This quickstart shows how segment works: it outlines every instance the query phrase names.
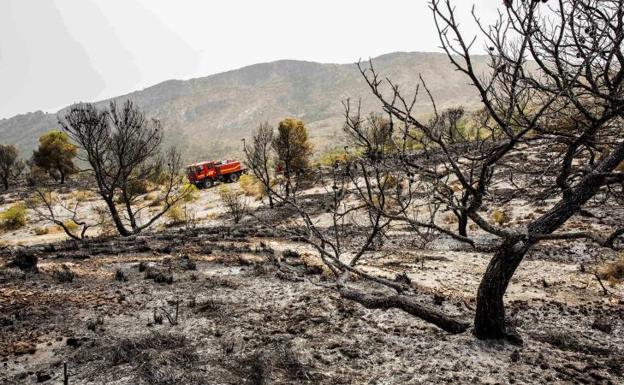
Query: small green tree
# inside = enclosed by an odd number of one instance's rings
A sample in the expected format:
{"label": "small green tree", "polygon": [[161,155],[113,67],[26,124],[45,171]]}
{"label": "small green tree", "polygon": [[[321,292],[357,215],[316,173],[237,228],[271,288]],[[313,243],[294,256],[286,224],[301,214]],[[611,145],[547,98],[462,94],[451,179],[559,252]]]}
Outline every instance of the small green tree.
{"label": "small green tree", "polygon": [[0,144],[0,180],[3,184],[6,190],[8,190],[10,181],[17,179],[22,172],[24,167],[24,163],[18,159],[18,151],[14,145],[6,145]]}
{"label": "small green tree", "polygon": [[66,133],[56,130],[43,134],[39,139],[39,148],[33,152],[32,163],[33,165],[46,172],[56,180],[59,180],[62,185],[68,175],[76,173],[77,169],[73,162],[78,152],[78,147],[69,141],[69,137]]}
{"label": "small green tree", "polygon": [[312,152],[312,146],[308,139],[308,133],[303,121],[296,119],[288,118],[281,121],[278,126],[277,133],[274,137],[271,144],[277,156],[279,171],[283,172],[285,179],[285,194],[289,197],[292,187],[292,177],[300,174],[308,167],[310,156]]}

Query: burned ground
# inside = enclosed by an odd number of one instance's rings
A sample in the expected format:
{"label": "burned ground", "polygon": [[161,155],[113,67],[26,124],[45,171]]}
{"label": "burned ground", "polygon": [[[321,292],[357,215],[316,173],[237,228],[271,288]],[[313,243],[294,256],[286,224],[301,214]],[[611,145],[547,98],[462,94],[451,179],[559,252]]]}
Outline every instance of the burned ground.
{"label": "burned ground", "polygon": [[[62,382],[63,362],[68,362],[71,384],[403,384],[432,383],[622,383],[624,355],[624,303],[621,283],[608,287],[606,294],[590,271],[593,261],[589,258],[582,269],[578,258],[603,252],[580,243],[557,249],[546,245],[536,248],[515,277],[507,296],[509,320],[523,339],[523,345],[477,340],[468,332],[452,336],[399,310],[370,310],[343,298],[324,281],[324,273],[311,250],[293,240],[283,239],[271,227],[243,225],[163,231],[130,238],[103,238],[85,243],[67,242],[19,248],[4,248],[0,281],[2,383]],[[470,322],[474,309],[474,294],[489,254],[467,250],[444,238],[430,244],[437,246],[416,250],[411,247],[409,232],[390,233],[382,252],[370,260],[365,268],[391,276],[404,271],[418,292],[434,294],[429,304]],[[38,257],[38,273],[8,266],[19,253]],[[277,269],[272,256],[281,256],[292,274],[285,275]],[[158,282],[149,272],[158,272],[172,279]],[[359,280],[356,285],[364,290],[381,289]],[[58,271],[72,271],[73,280],[61,279]]]}

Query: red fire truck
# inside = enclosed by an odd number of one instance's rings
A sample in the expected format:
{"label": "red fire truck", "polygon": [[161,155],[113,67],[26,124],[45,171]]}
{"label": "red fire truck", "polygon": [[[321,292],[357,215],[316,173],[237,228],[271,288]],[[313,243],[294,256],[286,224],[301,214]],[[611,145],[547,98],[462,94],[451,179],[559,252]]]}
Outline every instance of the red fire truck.
{"label": "red fire truck", "polygon": [[187,166],[187,174],[188,180],[199,188],[209,188],[218,182],[237,182],[240,176],[248,170],[242,168],[240,161],[232,160],[225,160],[223,161],[208,161],[192,164]]}

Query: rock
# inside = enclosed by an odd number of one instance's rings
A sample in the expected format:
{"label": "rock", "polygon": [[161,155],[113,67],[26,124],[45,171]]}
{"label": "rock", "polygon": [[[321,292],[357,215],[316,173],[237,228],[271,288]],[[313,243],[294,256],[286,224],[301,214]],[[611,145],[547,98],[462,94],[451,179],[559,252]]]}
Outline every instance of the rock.
{"label": "rock", "polygon": [[40,371],[36,373],[37,381],[38,382],[40,383],[43,382],[50,380],[52,378],[50,374],[46,372],[44,372]]}
{"label": "rock", "polygon": [[69,337],[66,341],[66,345],[74,348],[79,347],[82,343],[82,342],[79,338],[73,337]]}
{"label": "rock", "polygon": [[603,332],[609,335],[612,331],[612,324],[608,319],[604,318],[596,318],[592,325],[592,328]]}
{"label": "rock", "polygon": [[34,354],[36,351],[36,345],[32,343],[23,341],[18,341],[13,344],[13,352],[15,355]]}

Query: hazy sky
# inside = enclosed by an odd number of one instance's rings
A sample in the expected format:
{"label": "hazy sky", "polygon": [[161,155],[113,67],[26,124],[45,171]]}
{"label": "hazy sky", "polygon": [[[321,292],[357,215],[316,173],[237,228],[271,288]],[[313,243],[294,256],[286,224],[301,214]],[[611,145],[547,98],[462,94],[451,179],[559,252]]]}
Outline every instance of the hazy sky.
{"label": "hazy sky", "polygon": [[[284,59],[293,59],[335,63],[348,63],[395,51],[439,51],[437,37],[427,0],[118,0],[0,0],[0,118],[37,110],[53,111],[77,101],[94,101],[144,88],[168,79],[187,79],[225,71],[256,63]],[[454,0],[464,30],[470,34],[477,33],[469,11],[473,4],[483,19],[492,19],[503,0]]]}

